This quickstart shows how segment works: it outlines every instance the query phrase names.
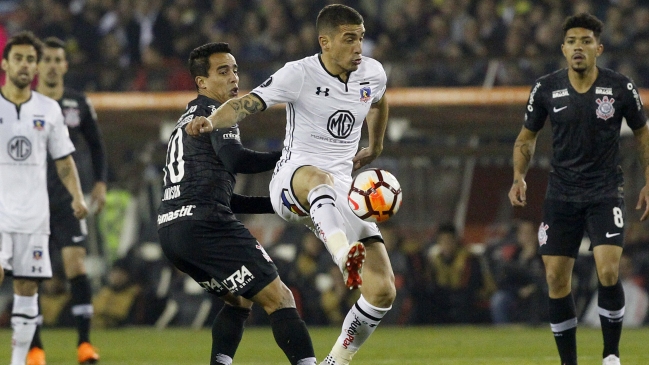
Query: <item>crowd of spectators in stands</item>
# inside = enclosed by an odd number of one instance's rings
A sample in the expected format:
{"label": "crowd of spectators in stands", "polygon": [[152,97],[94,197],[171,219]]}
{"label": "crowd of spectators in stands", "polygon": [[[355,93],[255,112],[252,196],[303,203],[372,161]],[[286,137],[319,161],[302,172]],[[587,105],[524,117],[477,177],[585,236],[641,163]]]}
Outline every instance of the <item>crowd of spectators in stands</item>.
{"label": "crowd of spectators in stands", "polygon": [[538,77],[563,65],[560,47],[562,40],[561,25],[566,15],[586,11],[595,14],[607,24],[601,38],[606,49],[598,65],[615,69],[633,78],[640,87],[649,87],[649,7],[637,0],[283,0],[147,0],[5,0],[0,8],[0,46],[8,35],[28,28],[40,36],[56,36],[66,41],[72,71],[68,75],[70,84],[84,91],[137,91],[192,90],[194,85],[186,70],[186,59],[193,48],[209,41],[227,41],[241,67],[241,88],[250,90],[286,62],[319,52],[314,22],[318,11],[326,3],[341,2],[356,8],[364,15],[367,33],[364,43],[364,53],[383,62],[389,75],[390,86],[529,85]]}

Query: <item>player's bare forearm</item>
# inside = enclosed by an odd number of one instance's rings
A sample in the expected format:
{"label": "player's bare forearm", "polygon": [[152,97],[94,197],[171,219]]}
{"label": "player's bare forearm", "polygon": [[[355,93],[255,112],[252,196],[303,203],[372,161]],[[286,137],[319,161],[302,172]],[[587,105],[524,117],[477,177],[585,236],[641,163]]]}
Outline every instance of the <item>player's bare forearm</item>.
{"label": "player's bare forearm", "polygon": [[646,125],[643,127],[633,131],[637,142],[639,155],[640,160],[644,169],[645,180],[649,182],[649,129]]}
{"label": "player's bare forearm", "polygon": [[254,114],[263,110],[264,104],[256,95],[248,94],[238,98],[231,99],[222,105],[213,113],[208,118],[213,123],[214,129],[230,127],[238,123],[249,115]]}
{"label": "player's bare forearm", "polygon": [[514,180],[514,184],[519,180],[524,178],[529,166],[531,160],[534,154],[537,137],[537,133],[531,131],[527,128],[523,127],[516,140],[513,151]]}
{"label": "player's bare forearm", "polygon": [[71,155],[66,157],[55,161],[58,176],[65,187],[75,200],[79,199],[83,199],[83,193],[81,189],[80,182],[77,170],[76,165]]}
{"label": "player's bare forearm", "polygon": [[386,95],[384,95],[380,101],[371,105],[370,109],[366,118],[368,127],[369,145],[370,151],[377,156],[383,151],[383,142],[388,122],[389,108]]}

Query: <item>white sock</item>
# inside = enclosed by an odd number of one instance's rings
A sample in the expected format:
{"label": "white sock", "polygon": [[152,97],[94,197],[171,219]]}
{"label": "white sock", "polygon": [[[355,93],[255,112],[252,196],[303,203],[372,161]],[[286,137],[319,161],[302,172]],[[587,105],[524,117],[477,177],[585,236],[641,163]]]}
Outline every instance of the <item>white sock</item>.
{"label": "white sock", "polygon": [[371,305],[362,295],[359,299],[349,311],[343,323],[341,334],[337,340],[325,362],[327,364],[344,365],[348,365],[354,355],[374,331],[384,316],[391,308],[381,308]]}
{"label": "white sock", "polygon": [[309,193],[307,197],[310,204],[310,216],[314,224],[315,232],[325,245],[337,264],[340,258],[348,253],[349,242],[344,231],[345,224],[342,215],[335,205],[336,193],[332,186],[321,184],[312,189]]}
{"label": "white sock", "polygon": [[31,296],[22,296],[14,294],[14,301],[12,311],[11,323],[13,330],[12,342],[13,344],[11,365],[25,365],[26,357],[37,326],[38,316],[38,294]]}

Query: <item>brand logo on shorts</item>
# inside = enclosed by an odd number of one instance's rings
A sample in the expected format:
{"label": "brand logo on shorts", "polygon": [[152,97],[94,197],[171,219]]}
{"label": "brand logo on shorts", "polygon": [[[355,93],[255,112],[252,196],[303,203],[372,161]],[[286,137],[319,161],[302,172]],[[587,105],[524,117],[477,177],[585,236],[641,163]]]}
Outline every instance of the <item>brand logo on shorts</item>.
{"label": "brand logo on shorts", "polygon": [[223,285],[232,293],[236,292],[243,288],[255,278],[253,274],[249,271],[245,265],[242,265],[240,269],[236,271],[223,281]]}
{"label": "brand logo on shorts", "polygon": [[205,291],[218,291],[222,289],[222,285],[215,279],[213,278],[212,277],[210,281],[198,282],[199,285],[205,289]]}
{"label": "brand logo on shorts", "polygon": [[597,117],[606,120],[614,116],[615,110],[613,106],[615,99],[612,98],[609,100],[608,96],[605,96],[601,99],[597,99],[596,101],[599,106],[596,111]]}
{"label": "brand logo on shorts", "polygon": [[261,244],[257,243],[256,248],[261,251],[263,257],[269,262],[273,262],[271,258],[267,253]]}
{"label": "brand logo on shorts", "polygon": [[192,209],[196,208],[196,205],[186,205],[177,210],[166,213],[158,216],[158,221],[157,219],[158,224],[165,223],[179,218],[193,215]]}
{"label": "brand logo on shorts", "polygon": [[546,244],[547,242],[548,237],[547,234],[547,229],[550,227],[546,224],[545,224],[542,222],[539,228],[538,233],[538,237],[539,245],[541,246]]}

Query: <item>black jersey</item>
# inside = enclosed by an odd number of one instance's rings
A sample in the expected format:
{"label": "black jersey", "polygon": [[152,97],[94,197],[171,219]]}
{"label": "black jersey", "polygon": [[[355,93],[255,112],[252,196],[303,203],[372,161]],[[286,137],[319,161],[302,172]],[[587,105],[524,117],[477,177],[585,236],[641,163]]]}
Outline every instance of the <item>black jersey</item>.
{"label": "black jersey", "polygon": [[622,120],[625,118],[629,127],[634,130],[645,126],[646,118],[640,96],[635,85],[628,77],[608,69],[599,68],[598,77],[588,91],[581,94],[576,92],[569,81],[568,69],[563,69],[539,78],[536,82],[531,91],[525,117],[525,127],[537,133],[543,126],[548,115],[552,126],[553,153],[552,162],[553,170],[550,174],[546,198],[567,201],[582,202],[622,196],[623,176],[619,161],[619,139]]}
{"label": "black jersey", "polygon": [[[105,150],[94,109],[84,94],[80,92],[65,88],[62,98],[58,101],[64,116],[64,122],[68,129],[70,138],[77,150],[72,154],[76,164],[83,192],[90,192],[95,182],[106,181],[107,169]],[[69,208],[72,197],[59,179],[54,161],[48,156],[48,190],[51,210]]]}
{"label": "black jersey", "polygon": [[189,103],[185,112],[179,119],[169,139],[166,162],[164,169],[164,192],[161,205],[158,210],[158,226],[162,227],[172,223],[189,219],[224,223],[240,224],[234,213],[272,213],[272,207],[268,197],[246,197],[233,194],[236,173],[256,173],[273,169],[281,154],[279,151],[266,153],[244,149],[241,144],[239,130],[237,126],[215,130],[209,134],[202,134],[196,137],[189,136],[185,131],[185,127],[194,117],[210,115],[221,104],[216,101],[200,94],[196,99]]}

